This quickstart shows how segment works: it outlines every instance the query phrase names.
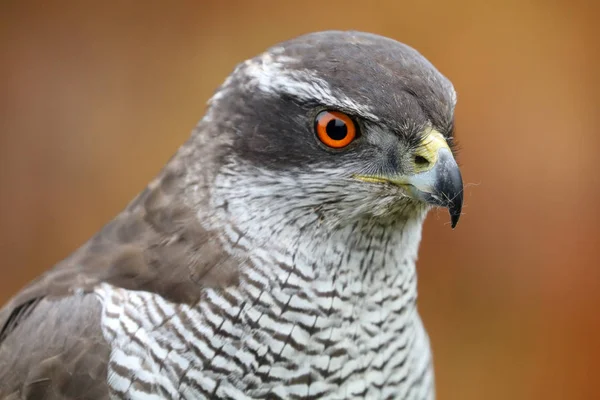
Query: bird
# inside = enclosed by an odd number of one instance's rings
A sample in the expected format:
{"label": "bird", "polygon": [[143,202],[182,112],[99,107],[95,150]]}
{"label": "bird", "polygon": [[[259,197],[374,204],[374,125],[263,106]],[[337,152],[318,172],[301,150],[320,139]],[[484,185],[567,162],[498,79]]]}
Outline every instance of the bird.
{"label": "bird", "polygon": [[452,229],[461,217],[463,186],[454,137],[456,94],[453,84],[413,47],[372,32],[328,30],[308,33],[288,39],[237,65],[208,101],[204,115],[181,146],[143,190],[82,246],[24,287],[0,311],[0,399],[434,399],[436,395],[433,359],[429,337],[417,309],[416,263],[424,218],[432,208],[448,209]]}

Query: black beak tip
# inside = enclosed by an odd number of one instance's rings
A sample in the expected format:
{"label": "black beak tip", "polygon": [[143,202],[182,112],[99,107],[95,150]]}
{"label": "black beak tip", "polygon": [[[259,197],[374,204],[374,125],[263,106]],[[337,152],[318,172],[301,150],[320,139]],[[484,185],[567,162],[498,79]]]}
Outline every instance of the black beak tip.
{"label": "black beak tip", "polygon": [[456,226],[459,220],[460,216],[460,214],[451,214],[451,227],[453,230]]}

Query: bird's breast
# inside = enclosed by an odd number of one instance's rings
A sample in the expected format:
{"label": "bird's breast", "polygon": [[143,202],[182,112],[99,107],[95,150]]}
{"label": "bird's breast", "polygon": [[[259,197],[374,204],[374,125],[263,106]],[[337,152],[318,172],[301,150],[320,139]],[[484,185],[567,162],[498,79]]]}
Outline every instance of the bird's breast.
{"label": "bird's breast", "polygon": [[369,285],[352,277],[310,276],[308,271],[282,264],[280,259],[279,265],[269,267],[270,274],[262,274],[260,268],[246,269],[239,286],[223,289],[204,289],[200,302],[192,306],[172,303],[154,293],[128,290],[105,285],[98,288],[97,293],[103,302],[102,328],[112,347],[108,381],[115,398],[147,398],[150,394],[163,398],[180,398],[181,394],[190,398],[262,398],[273,395],[285,398],[316,396],[320,398],[383,398],[401,396],[418,399],[428,398],[432,379],[428,341],[415,308],[416,286],[413,278],[404,270],[372,277]]}

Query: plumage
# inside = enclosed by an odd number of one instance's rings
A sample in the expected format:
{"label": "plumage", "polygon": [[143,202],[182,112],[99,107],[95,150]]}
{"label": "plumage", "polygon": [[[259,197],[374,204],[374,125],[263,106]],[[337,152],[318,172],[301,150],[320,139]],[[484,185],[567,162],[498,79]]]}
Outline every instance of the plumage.
{"label": "plumage", "polygon": [[[455,225],[462,205],[462,181],[451,153],[455,96],[451,83],[415,50],[390,39],[366,33],[330,31],[310,34],[285,42],[238,66],[210,100],[208,110],[187,141],[151,183],[120,214],[78,250],[19,292],[0,312],[0,399],[296,398],[383,398],[434,399],[433,371],[428,339],[416,309],[416,260],[423,219],[431,205],[449,207]],[[332,151],[317,140],[312,126],[317,112],[331,108],[353,116],[361,135],[345,149]],[[415,155],[430,157],[418,166]]]}

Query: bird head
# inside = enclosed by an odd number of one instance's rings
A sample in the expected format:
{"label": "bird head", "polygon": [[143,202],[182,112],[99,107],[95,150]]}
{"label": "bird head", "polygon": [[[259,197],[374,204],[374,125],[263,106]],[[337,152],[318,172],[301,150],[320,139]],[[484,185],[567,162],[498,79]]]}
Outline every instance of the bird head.
{"label": "bird head", "polygon": [[309,224],[314,218],[331,225],[340,226],[365,218],[388,223],[422,218],[432,206],[449,208],[452,228],[459,221],[463,198],[463,183],[453,152],[453,115],[456,97],[452,84],[415,50],[394,40],[367,33],[330,31],[310,34],[276,45],[264,53],[239,65],[212,98],[204,123],[215,127],[212,134],[224,143],[220,167],[214,191],[227,199],[226,204],[244,208],[256,219],[274,218],[285,224],[303,219]]}

